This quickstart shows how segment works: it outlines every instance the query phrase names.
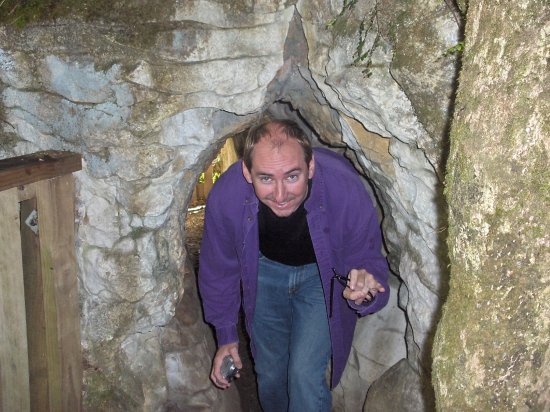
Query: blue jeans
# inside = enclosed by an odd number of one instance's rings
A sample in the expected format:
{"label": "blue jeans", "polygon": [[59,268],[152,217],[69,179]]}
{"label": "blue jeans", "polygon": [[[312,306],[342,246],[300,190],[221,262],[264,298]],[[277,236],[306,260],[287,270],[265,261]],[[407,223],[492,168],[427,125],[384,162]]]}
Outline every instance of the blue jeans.
{"label": "blue jeans", "polygon": [[325,301],[320,277],[316,263],[297,267],[284,265],[270,260],[261,255],[259,261],[258,286],[255,312],[253,322],[253,337],[256,350],[255,361],[260,402],[265,412],[328,412],[331,408],[331,395],[325,376],[331,351],[330,336]]}

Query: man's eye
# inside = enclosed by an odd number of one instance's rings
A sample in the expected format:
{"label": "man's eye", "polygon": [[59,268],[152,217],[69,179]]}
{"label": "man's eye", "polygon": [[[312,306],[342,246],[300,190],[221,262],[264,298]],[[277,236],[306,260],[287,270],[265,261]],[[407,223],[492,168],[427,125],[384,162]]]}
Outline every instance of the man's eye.
{"label": "man's eye", "polygon": [[295,182],[298,178],[298,175],[289,175],[287,178],[287,180],[291,182]]}
{"label": "man's eye", "polygon": [[260,180],[263,183],[267,183],[271,182],[271,178],[267,176],[262,176],[261,175]]}

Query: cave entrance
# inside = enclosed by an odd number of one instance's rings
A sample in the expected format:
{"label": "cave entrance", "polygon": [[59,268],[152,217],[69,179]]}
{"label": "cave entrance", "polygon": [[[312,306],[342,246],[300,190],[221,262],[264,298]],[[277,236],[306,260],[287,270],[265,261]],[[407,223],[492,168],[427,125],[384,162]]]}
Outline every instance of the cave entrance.
{"label": "cave entrance", "polygon": [[239,158],[236,147],[236,139],[232,137],[228,137],[222,147],[211,162],[207,163],[206,167],[200,175],[193,191],[191,199],[188,204],[187,213],[185,223],[186,243],[186,247],[196,273],[198,270],[198,256],[204,221],[204,211],[208,194],[215,182],[221,174]]}
{"label": "cave entrance", "polygon": [[[188,208],[185,223],[186,247],[196,275],[198,275],[200,243],[203,231],[206,201],[209,192],[218,178],[223,173],[236,161],[241,157],[242,150],[243,135],[229,136],[222,147],[200,175],[194,189]],[[238,390],[242,412],[250,412],[261,411],[258,399],[256,381],[252,359],[249,350],[249,343],[244,324],[244,315],[241,308],[238,330],[240,343],[240,354],[244,372],[240,379],[236,380],[235,385]]]}
{"label": "cave entrance", "polygon": [[[394,364],[407,357],[405,342],[406,323],[404,313],[398,304],[398,292],[402,281],[396,276],[390,275],[390,288],[395,291],[390,296],[390,301],[384,311],[358,320],[352,352],[340,383],[333,391],[333,407],[339,410],[360,410],[365,401],[367,392],[372,383]],[[185,244],[197,274],[199,249],[203,229],[205,202],[209,190],[217,178],[237,159],[242,151],[244,137],[250,126],[250,119],[246,119],[235,128],[229,135],[221,133],[214,145],[219,147],[225,142],[224,148],[215,153],[216,148],[211,145],[207,150],[208,154],[199,170],[202,170],[188,205],[185,227]],[[372,176],[364,170],[364,165],[359,160],[361,153],[354,143],[356,138],[351,128],[345,126],[345,122],[340,122],[341,128],[338,132],[334,129],[334,135],[331,140],[319,134],[318,130],[327,130],[327,124],[321,123],[312,125],[300,113],[288,104],[276,102],[267,110],[268,114],[276,118],[289,118],[295,120],[310,138],[313,147],[326,147],[347,157],[362,177],[366,188],[380,212],[380,218],[383,218],[383,205],[380,198],[375,194],[375,184],[370,180],[377,175]],[[240,398],[242,411],[260,411],[255,378],[246,334],[242,322],[239,328],[240,340],[241,356],[246,369],[250,372],[243,374],[236,384]],[[234,157],[228,158],[223,155],[231,144]],[[376,335],[369,332],[377,329]],[[385,140],[379,136],[377,141]]]}

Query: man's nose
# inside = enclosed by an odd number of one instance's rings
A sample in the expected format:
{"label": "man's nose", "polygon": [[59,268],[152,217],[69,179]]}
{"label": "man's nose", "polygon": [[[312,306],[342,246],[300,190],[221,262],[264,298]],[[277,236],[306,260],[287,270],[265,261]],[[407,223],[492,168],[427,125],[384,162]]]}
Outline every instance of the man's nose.
{"label": "man's nose", "polygon": [[286,189],[283,183],[282,182],[278,182],[275,189],[275,198],[276,202],[281,203],[285,201],[286,195]]}

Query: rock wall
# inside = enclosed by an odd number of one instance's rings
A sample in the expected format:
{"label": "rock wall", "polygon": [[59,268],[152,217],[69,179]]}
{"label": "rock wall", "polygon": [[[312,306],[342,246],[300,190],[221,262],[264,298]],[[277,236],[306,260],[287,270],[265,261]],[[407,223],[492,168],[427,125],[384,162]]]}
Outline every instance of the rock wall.
{"label": "rock wall", "polygon": [[449,295],[438,329],[434,351],[434,378],[438,409],[444,411],[490,410],[545,411],[550,410],[550,352],[548,347],[550,332],[550,245],[548,204],[550,200],[549,145],[549,123],[550,117],[548,61],[549,52],[548,31],[549,3],[537,1],[498,3],[486,1],[470,1],[467,18],[465,51],[457,98],[457,110],[452,129],[447,185],[447,196],[450,208],[449,231],[449,246],[451,262],[451,281]]}
{"label": "rock wall", "polygon": [[[445,157],[444,142],[457,57],[443,54],[458,41],[459,26],[455,11],[444,1],[362,0],[349,6],[327,1],[252,1],[232,2],[209,0],[158,3],[128,0],[126,9],[117,6],[112,18],[107,10],[91,21],[76,17],[30,25],[19,31],[9,26],[0,26],[0,158],[47,149],[71,150],[84,154],[84,168],[78,174],[77,251],[81,292],[82,340],[85,362],[85,405],[88,409],[133,410],[200,410],[232,408],[237,401],[233,395],[215,390],[201,371],[207,371],[213,347],[208,330],[187,302],[193,301],[192,275],[186,268],[184,220],[186,207],[199,174],[207,165],[228,136],[241,132],[266,111],[295,117],[307,127],[316,142],[344,152],[368,180],[374,197],[379,201],[388,255],[395,278],[391,304],[379,314],[360,321],[344,380],[334,392],[335,409],[356,410],[362,406],[368,386],[403,358],[420,383],[414,395],[420,408],[432,408],[429,380],[431,342],[440,304],[446,292],[445,210],[442,203],[441,168]],[[176,315],[177,304],[186,309]]]}

